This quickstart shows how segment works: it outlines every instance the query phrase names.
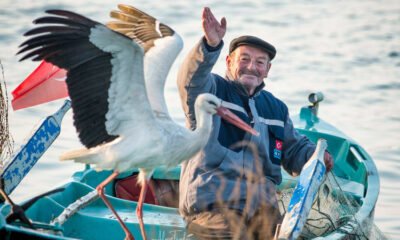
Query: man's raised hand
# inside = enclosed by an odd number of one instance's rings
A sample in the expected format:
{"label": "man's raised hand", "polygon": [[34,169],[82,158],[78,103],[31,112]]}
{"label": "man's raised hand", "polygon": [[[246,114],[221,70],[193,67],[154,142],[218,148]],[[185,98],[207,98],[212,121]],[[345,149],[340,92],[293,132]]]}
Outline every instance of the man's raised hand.
{"label": "man's raised hand", "polygon": [[211,11],[208,7],[203,8],[202,20],[202,24],[205,38],[206,38],[208,45],[215,47],[219,45],[224,36],[226,32],[226,25],[227,25],[225,17],[222,18],[220,22],[218,22]]}

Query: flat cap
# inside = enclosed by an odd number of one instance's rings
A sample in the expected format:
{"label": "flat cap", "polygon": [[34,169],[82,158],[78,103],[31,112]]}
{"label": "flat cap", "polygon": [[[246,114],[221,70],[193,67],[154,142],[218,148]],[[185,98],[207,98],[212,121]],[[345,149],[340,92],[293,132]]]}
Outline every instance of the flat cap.
{"label": "flat cap", "polygon": [[259,38],[254,36],[245,35],[234,39],[231,41],[229,49],[229,54],[233,52],[236,48],[243,45],[247,45],[255,47],[260,49],[264,51],[269,55],[271,61],[275,57],[276,53],[276,50],[274,46],[267,42]]}

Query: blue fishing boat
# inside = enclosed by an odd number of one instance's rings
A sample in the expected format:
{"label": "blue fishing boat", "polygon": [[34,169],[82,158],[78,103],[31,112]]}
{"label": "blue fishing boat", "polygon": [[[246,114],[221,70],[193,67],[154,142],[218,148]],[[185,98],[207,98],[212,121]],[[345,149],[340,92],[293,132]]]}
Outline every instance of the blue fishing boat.
{"label": "blue fishing boat", "polygon": [[[47,149],[53,140],[49,137],[47,141],[49,145],[39,145],[42,147],[28,148],[34,142],[25,144],[22,156],[17,155],[2,172],[2,194],[4,199],[0,205],[0,234],[3,239],[123,239],[125,235],[113,214],[97,196],[95,187],[112,173],[108,171],[97,172],[88,165],[83,171],[76,172],[66,184],[28,200],[15,204],[8,196],[39,158],[41,154],[31,154],[32,159],[28,156],[33,149],[43,152]],[[359,144],[325,121],[318,117],[318,106],[323,98],[322,94],[310,94],[309,99],[312,104],[301,109],[299,115],[292,118],[297,130],[315,142],[322,138],[326,140],[328,151],[332,154],[335,164],[334,169],[326,176],[313,196],[311,208],[307,209],[306,217],[301,220],[305,223],[297,239],[316,239],[320,238],[337,239],[352,239],[356,236],[368,237],[373,222],[374,210],[379,194],[379,176],[373,159]],[[146,196],[146,203],[143,210],[145,227],[148,239],[195,239],[186,232],[185,223],[178,211],[178,188],[180,173],[180,166],[170,169],[158,168],[153,176],[150,190]],[[105,191],[114,206],[136,239],[142,239],[135,211],[140,188],[135,190],[137,171],[123,173],[111,184],[106,187]],[[290,176],[282,170],[283,181],[278,188],[280,210],[284,215],[287,211],[299,179]],[[68,101],[65,107],[45,124],[41,131],[49,134],[45,136],[58,136],[54,132],[59,132],[59,124],[68,106]]]}

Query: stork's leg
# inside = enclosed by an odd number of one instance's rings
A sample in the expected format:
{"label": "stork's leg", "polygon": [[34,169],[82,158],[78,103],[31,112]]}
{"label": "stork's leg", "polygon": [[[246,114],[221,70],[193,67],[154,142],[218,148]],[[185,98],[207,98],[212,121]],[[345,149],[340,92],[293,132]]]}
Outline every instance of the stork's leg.
{"label": "stork's leg", "polygon": [[145,197],[147,192],[148,186],[148,179],[146,179],[143,184],[139,197],[137,205],[136,212],[138,219],[142,236],[144,240],[146,240],[147,239],[145,230],[144,226],[143,217],[143,213],[142,209]]}
{"label": "stork's leg", "polygon": [[107,206],[113,213],[117,219],[124,231],[126,235],[126,239],[130,240],[134,240],[134,238],[130,232],[125,224],[117,213],[116,211],[106,197],[104,193],[104,187],[119,175],[119,173],[118,171],[114,171],[110,176],[96,187],[96,191],[97,190],[99,195]]}

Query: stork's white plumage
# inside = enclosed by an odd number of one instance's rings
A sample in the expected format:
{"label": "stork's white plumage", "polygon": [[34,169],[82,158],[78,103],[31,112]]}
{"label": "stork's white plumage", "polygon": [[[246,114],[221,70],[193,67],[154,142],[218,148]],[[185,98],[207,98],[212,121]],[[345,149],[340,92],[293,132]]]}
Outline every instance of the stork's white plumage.
{"label": "stork's white plumage", "polygon": [[114,170],[113,174],[97,187],[99,194],[116,216],[129,239],[133,237],[104,195],[103,188],[120,173],[136,168],[140,168],[140,180],[143,185],[137,211],[142,233],[145,239],[141,208],[147,187],[146,178],[150,178],[153,168],[161,166],[175,166],[193,156],[205,145],[211,131],[212,115],[217,113],[248,132],[255,132],[237,117],[232,120],[230,113],[222,113],[221,100],[210,94],[203,94],[198,97],[195,104],[197,127],[195,131],[190,131],[172,121],[169,115],[164,98],[164,88],[166,77],[174,60],[182,48],[182,40],[172,29],[134,7],[119,4],[120,11],[112,11],[111,16],[117,20],[106,26],[75,13],[61,10],[50,10],[46,12],[52,15],[36,19],[35,24],[48,24],[31,30],[24,35],[33,36],[23,43],[19,53],[27,52],[21,60],[34,56],[33,60],[44,60],[68,71],[66,80],[73,110],[74,123],[81,141],[87,148],[66,152],[60,157],[65,160],[70,159],[83,163],[92,164],[99,170]]}

